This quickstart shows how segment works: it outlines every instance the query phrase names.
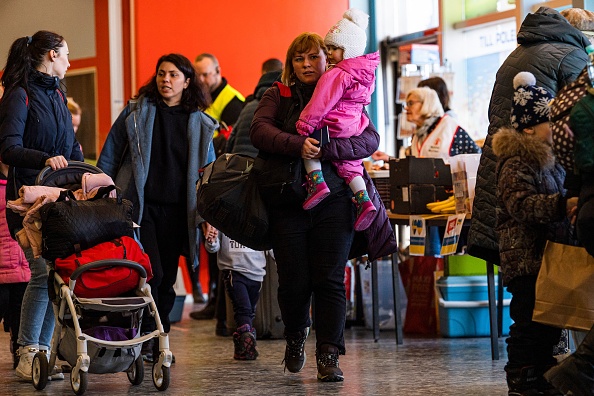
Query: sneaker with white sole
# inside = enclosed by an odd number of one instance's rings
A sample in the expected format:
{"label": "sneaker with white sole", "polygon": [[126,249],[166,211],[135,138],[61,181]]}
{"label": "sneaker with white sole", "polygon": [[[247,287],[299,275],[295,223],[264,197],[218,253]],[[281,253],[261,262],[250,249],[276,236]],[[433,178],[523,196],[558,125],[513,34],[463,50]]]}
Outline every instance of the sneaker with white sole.
{"label": "sneaker with white sole", "polygon": [[59,368],[56,364],[54,367],[53,374],[48,376],[48,380],[52,381],[55,380],[64,380],[64,375],[61,368]]}
{"label": "sneaker with white sole", "polygon": [[35,355],[39,350],[37,345],[29,345],[31,346],[20,347],[18,352],[19,356],[19,362],[17,367],[15,370],[15,374],[19,377],[23,379],[28,381],[32,381],[32,369],[33,359]]}

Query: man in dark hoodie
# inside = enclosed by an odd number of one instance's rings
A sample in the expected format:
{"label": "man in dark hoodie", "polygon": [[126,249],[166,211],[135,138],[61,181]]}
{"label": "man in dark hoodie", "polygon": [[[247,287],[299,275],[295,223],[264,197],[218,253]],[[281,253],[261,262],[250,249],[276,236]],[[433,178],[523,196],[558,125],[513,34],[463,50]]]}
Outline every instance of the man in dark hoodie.
{"label": "man in dark hoodie", "polygon": [[282,63],[276,65],[277,70],[266,72],[263,64],[263,73],[258,82],[251,100],[247,101],[236,122],[233,130],[227,142],[226,151],[230,153],[239,153],[255,157],[258,153],[258,149],[255,148],[251,142],[249,132],[252,120],[256,109],[265,91],[272,86],[274,82],[278,80],[282,71]]}
{"label": "man in dark hoodie", "polygon": [[552,93],[558,92],[562,87],[575,80],[588,61],[588,57],[585,49],[590,43],[584,34],[574,27],[556,10],[542,6],[535,13],[527,15],[521,26],[517,36],[518,47],[510,54],[498,71],[489,106],[489,123],[488,133],[483,149],[478,171],[473,210],[473,217],[469,233],[468,250],[469,254],[483,259],[490,263],[496,264],[500,263],[498,240],[495,230],[496,222],[496,183],[495,168],[497,159],[492,149],[493,135],[502,127],[509,125],[513,93],[512,81],[515,75],[522,71],[529,71],[535,76],[538,84]]}

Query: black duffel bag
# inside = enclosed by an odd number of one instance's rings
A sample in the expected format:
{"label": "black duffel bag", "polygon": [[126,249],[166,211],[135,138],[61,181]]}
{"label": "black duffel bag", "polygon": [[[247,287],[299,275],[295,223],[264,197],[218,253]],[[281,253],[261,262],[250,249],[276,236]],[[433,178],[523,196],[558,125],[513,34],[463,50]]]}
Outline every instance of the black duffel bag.
{"label": "black duffel bag", "polygon": [[108,198],[109,193],[116,186],[102,187],[93,199],[77,201],[71,190],[64,190],[56,202],[47,203],[40,208],[42,239],[42,257],[48,260],[53,260],[66,257],[104,242],[124,236],[133,237],[132,203],[128,200],[122,198],[118,191],[117,198]]}
{"label": "black duffel bag", "polygon": [[201,171],[201,177],[197,183],[197,212],[205,220],[230,238],[243,245],[255,250],[267,250],[271,249],[269,234],[268,212],[262,200],[252,173],[254,158],[246,155],[238,154],[223,154]]}
{"label": "black duffel bag", "polygon": [[305,185],[303,162],[301,158],[293,157],[281,154],[273,154],[260,151],[254,162],[254,173],[258,186],[260,192],[267,205],[274,206],[292,204],[302,204],[307,197],[307,193]]}

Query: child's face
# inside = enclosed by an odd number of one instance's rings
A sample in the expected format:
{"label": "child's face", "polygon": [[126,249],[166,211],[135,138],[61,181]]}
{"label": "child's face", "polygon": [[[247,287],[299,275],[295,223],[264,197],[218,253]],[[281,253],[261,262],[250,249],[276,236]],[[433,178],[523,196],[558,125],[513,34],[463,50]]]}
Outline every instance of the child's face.
{"label": "child's face", "polygon": [[344,49],[332,45],[328,45],[327,47],[328,51],[328,61],[329,65],[334,65],[343,60],[344,53]]}
{"label": "child's face", "polygon": [[527,130],[533,129],[533,135],[543,141],[551,145],[553,144],[552,131],[551,127],[549,122],[543,122],[545,123],[538,124],[535,126],[531,128],[527,128]]}

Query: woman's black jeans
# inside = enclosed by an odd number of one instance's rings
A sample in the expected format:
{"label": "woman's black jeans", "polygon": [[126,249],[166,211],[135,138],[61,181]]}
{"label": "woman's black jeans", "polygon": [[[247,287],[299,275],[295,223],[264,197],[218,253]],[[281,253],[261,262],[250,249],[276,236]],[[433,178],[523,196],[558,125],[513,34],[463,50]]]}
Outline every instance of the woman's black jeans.
{"label": "woman's black jeans", "polygon": [[344,340],[344,329],[346,317],[346,300],[344,280],[344,271],[354,234],[355,209],[350,188],[329,196],[315,207],[307,212],[298,206],[270,208],[271,232],[279,279],[278,299],[285,328],[285,332],[292,333],[300,331],[311,325],[310,310],[310,303],[313,292],[315,302],[315,314],[316,348],[319,349],[322,344],[329,344],[338,347],[342,355],[345,351]]}

